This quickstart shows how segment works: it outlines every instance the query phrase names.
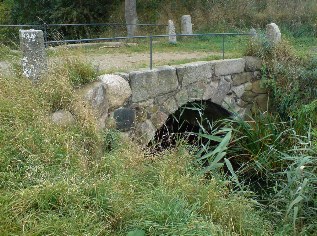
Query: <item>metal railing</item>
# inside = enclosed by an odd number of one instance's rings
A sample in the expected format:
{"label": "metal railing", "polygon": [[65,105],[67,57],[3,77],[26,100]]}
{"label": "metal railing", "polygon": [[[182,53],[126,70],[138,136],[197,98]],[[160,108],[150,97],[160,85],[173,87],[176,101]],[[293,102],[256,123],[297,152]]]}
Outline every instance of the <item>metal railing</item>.
{"label": "metal railing", "polygon": [[254,36],[254,34],[250,33],[206,33],[204,34],[185,34],[163,35],[157,35],[139,36],[125,37],[103,38],[82,39],[62,40],[52,41],[48,41],[47,44],[59,44],[64,43],[62,44],[73,43],[85,43],[94,42],[119,40],[136,39],[149,39],[150,55],[150,69],[154,68],[153,67],[153,39],[157,38],[172,37],[176,36],[177,37],[196,37],[200,36],[217,37],[222,37],[222,59],[225,59],[225,37],[232,36]]}
{"label": "metal railing", "polygon": [[153,67],[153,39],[160,38],[175,37],[173,36],[180,37],[198,37],[202,36],[213,37],[222,37],[222,44],[221,48],[222,54],[222,59],[225,59],[225,38],[229,36],[254,36],[254,33],[209,33],[187,34],[178,34],[170,35],[166,34],[158,35],[134,36],[130,37],[105,37],[77,39],[50,40],[48,38],[48,29],[51,27],[59,27],[70,26],[74,27],[85,26],[109,26],[113,27],[133,25],[150,27],[148,26],[157,27],[162,27],[162,26],[166,27],[168,25],[158,24],[134,24],[112,23],[89,23],[85,24],[46,24],[38,25],[34,24],[24,25],[0,25],[0,27],[19,27],[21,28],[30,27],[38,29],[42,29],[44,32],[44,42],[46,47],[50,45],[57,45],[75,43],[81,43],[98,42],[119,40],[140,39],[149,39],[149,54],[150,60],[149,65],[151,70]]}
{"label": "metal railing", "polygon": [[[99,33],[94,32],[93,28],[96,27],[100,29],[99,35],[104,33],[105,31],[104,27],[107,27],[108,29],[112,29],[113,33],[112,34],[112,38],[118,37],[118,30],[122,29],[120,32],[126,31],[127,26],[131,26],[133,25],[137,26],[141,29],[146,27],[147,28],[151,28],[151,32],[154,33],[153,31],[157,32],[157,29],[162,27],[166,28],[168,26],[164,24],[158,24],[144,23],[136,24],[114,23],[80,23],[76,24],[72,23],[54,24],[48,24],[44,23],[42,24],[22,24],[0,25],[0,29],[3,28],[31,28],[41,30],[43,30],[45,42],[45,45],[47,45],[47,42],[57,37],[56,34],[59,34],[55,32],[57,32],[65,30],[70,27],[74,27],[77,28],[82,27],[86,27],[79,33],[81,36],[85,35],[89,39],[91,35],[96,35]],[[71,30],[67,30],[71,32],[65,33],[71,35],[75,32]],[[68,37],[61,34],[59,36],[63,38]],[[17,36],[15,36],[17,42]],[[49,31],[54,31],[53,33]],[[62,41],[64,40],[59,40]]]}

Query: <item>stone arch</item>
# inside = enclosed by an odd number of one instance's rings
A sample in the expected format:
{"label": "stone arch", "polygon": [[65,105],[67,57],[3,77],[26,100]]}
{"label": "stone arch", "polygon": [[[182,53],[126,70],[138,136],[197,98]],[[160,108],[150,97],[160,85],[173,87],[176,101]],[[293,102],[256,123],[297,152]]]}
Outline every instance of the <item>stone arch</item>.
{"label": "stone arch", "polygon": [[231,117],[232,113],[220,106],[214,103],[209,100],[198,100],[196,101],[189,102],[177,109],[173,114],[169,115],[167,119],[163,125],[157,130],[153,139],[150,143],[157,149],[164,149],[171,146],[176,144],[176,142],[179,138],[186,139],[190,143],[194,144],[198,141],[196,134],[201,130],[202,126],[205,130],[210,131],[215,124],[214,122],[224,118]]}
{"label": "stone arch", "polygon": [[154,137],[155,133],[166,121],[169,116],[186,103],[194,101],[209,101],[220,106],[225,109],[232,111],[242,116],[251,110],[253,105],[263,110],[266,108],[267,96],[266,90],[261,87],[261,75],[260,70],[262,66],[261,60],[253,57],[246,57],[244,58],[223,60],[219,61],[207,61],[190,63],[176,66],[166,66],[150,70],[133,71],[128,74],[123,75],[129,82],[132,93],[129,101],[114,114],[116,120],[122,120],[120,109],[126,109],[133,120],[130,124],[130,129],[142,142],[146,144]]}

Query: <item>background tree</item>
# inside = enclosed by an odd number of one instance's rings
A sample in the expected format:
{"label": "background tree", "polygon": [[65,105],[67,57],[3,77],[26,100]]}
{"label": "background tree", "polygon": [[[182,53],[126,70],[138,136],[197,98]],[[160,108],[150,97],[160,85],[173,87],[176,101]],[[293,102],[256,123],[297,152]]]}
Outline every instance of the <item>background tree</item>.
{"label": "background tree", "polygon": [[125,0],[125,18],[127,26],[128,37],[134,36],[137,28],[136,23],[137,25],[138,20],[136,8],[136,0]]}

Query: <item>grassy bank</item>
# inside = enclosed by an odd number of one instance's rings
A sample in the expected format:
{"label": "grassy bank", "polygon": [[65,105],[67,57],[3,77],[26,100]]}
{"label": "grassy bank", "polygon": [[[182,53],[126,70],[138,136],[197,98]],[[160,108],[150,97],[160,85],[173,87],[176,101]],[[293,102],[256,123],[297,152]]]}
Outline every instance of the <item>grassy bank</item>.
{"label": "grassy bank", "polygon": [[[303,52],[311,49],[310,40],[289,39],[295,42],[295,50],[288,41],[272,47],[262,40],[250,45],[235,37],[228,41],[230,51],[236,55],[242,55],[244,50],[263,59],[262,79],[270,94],[270,112],[263,114],[255,110],[248,122],[238,119],[223,121],[227,133],[219,133],[217,129],[204,135],[214,142],[201,147],[206,154],[200,163],[197,159],[202,158],[182,141],[173,149],[154,155],[114,131],[98,129],[89,107],[74,95],[74,91],[84,83],[94,80],[97,73],[92,67],[78,61],[79,55],[111,54],[112,48],[93,47],[67,50],[62,53],[57,50],[50,53],[50,58],[71,57],[61,63],[36,85],[18,76],[0,77],[0,235],[222,235],[313,235],[316,231],[316,116],[316,94],[314,88],[316,84],[316,59]],[[212,51],[221,41],[212,42],[203,38],[198,41],[183,40],[177,46],[158,41],[154,49],[161,52]],[[76,122],[68,126],[58,126],[50,120],[51,113],[61,109],[68,110],[74,115]],[[148,51],[148,42],[134,46],[115,48],[121,53],[134,53]]]}
{"label": "grassy bank", "polygon": [[[164,234],[187,235],[260,235],[269,235],[272,231],[272,227],[268,221],[262,217],[252,201],[232,191],[230,182],[222,178],[205,179],[199,173],[199,166],[194,164],[192,155],[182,146],[156,156],[149,155],[134,143],[121,138],[118,133],[109,130],[99,131],[89,110],[74,94],[74,79],[68,69],[60,68],[36,85],[25,79],[17,77],[0,78],[0,175],[1,179],[0,190],[0,235],[125,235],[159,235]],[[75,116],[76,122],[69,126],[58,126],[50,121],[50,113],[60,109],[67,109]]]}

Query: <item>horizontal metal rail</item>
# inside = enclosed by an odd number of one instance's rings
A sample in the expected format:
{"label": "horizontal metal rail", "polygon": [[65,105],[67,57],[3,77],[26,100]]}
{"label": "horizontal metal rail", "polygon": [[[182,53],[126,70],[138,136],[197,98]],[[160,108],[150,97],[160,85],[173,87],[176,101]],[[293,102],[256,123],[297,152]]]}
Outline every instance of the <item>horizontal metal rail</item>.
{"label": "horizontal metal rail", "polygon": [[0,25],[0,27],[22,27],[20,28],[27,27],[43,27],[43,25],[34,24],[18,25],[20,24],[16,25]]}
{"label": "horizontal metal rail", "polygon": [[167,35],[169,34],[161,35],[156,35],[138,36],[124,37],[102,38],[80,39],[66,40],[48,41],[45,43],[50,44],[71,43],[84,43],[100,41],[110,41],[117,40],[138,39],[149,39],[150,41],[150,68],[152,71],[153,67],[153,39],[157,38],[161,38],[174,36],[178,37],[194,37],[201,36],[218,37],[222,37],[222,59],[226,58],[225,57],[225,37],[228,36],[254,36],[254,34],[250,33],[207,33],[203,34],[179,34]]}
{"label": "horizontal metal rail", "polygon": [[222,37],[227,36],[252,36],[255,34],[245,33],[208,33],[204,34],[182,34],[160,35],[140,36],[122,37],[102,38],[81,39],[61,40],[51,41],[47,41],[48,44],[68,43],[78,43],[83,42],[102,41],[120,40],[131,39],[141,39],[156,38],[160,38],[174,36],[178,37],[178,36],[182,37],[183,36],[189,37],[200,36],[210,36],[210,37],[214,36],[218,36]]}
{"label": "horizontal metal rail", "polygon": [[52,26],[129,26],[133,25],[140,26],[167,26],[169,25],[159,24],[133,24],[117,23],[84,23],[82,24],[47,24],[45,25],[49,27]]}
{"label": "horizontal metal rail", "polygon": [[11,25],[0,25],[0,27],[44,27],[48,27],[67,26],[129,26],[133,25],[140,26],[152,26],[165,27],[169,25],[161,24],[141,24],[143,23],[138,24],[134,24],[118,23],[87,23],[71,24],[73,23],[65,24],[49,24],[43,23],[45,24],[29,24],[21,25],[23,24]]}
{"label": "horizontal metal rail", "polygon": [[222,58],[225,59],[225,37],[230,36],[255,36],[251,33],[210,33],[188,34],[175,34],[171,35],[167,34],[159,35],[135,36],[128,37],[94,38],[77,39],[59,40],[53,40],[49,41],[47,36],[47,32],[48,28],[52,27],[81,26],[129,26],[133,25],[140,26],[146,26],[165,27],[168,25],[162,24],[136,24],[114,23],[94,23],[62,24],[49,24],[43,23],[45,24],[28,24],[24,25],[20,24],[16,25],[0,25],[0,27],[18,27],[22,28],[27,27],[34,27],[44,29],[45,46],[51,45],[73,43],[85,43],[103,41],[123,40],[132,39],[149,39],[150,43],[150,69],[154,68],[153,67],[153,39],[157,38],[172,37],[196,37],[200,36],[217,37],[222,37]]}

